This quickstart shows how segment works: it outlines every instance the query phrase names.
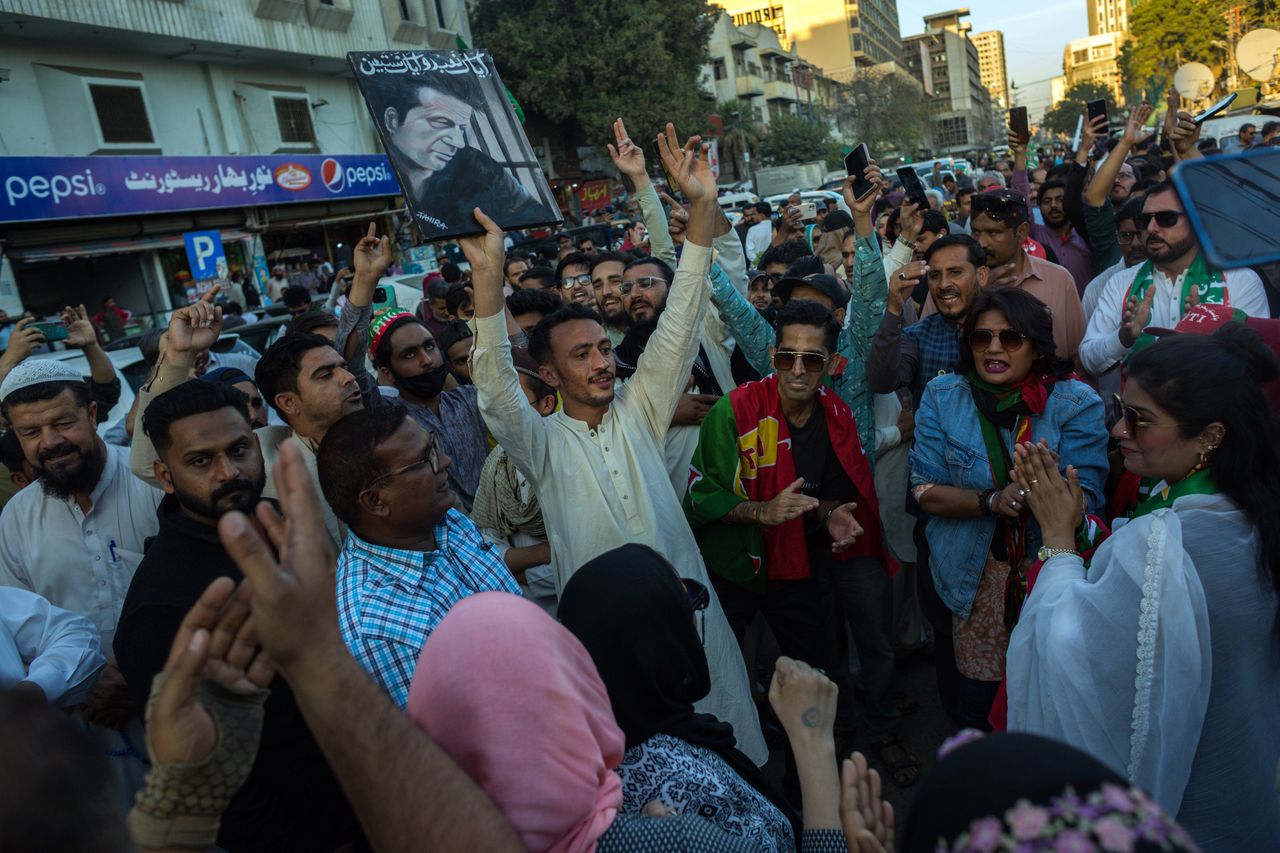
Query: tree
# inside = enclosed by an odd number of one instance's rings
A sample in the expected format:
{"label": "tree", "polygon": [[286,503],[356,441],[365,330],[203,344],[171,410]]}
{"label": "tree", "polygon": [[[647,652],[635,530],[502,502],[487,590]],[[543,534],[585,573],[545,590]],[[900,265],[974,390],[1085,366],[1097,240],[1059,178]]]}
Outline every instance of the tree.
{"label": "tree", "polygon": [[1084,115],[1086,102],[1091,100],[1105,99],[1107,103],[1107,113],[1113,129],[1117,127],[1120,120],[1120,112],[1116,104],[1113,92],[1105,84],[1095,81],[1080,81],[1067,89],[1062,100],[1045,113],[1040,124],[1042,129],[1052,134],[1060,136],[1073,136],[1079,117]]}
{"label": "tree", "polygon": [[613,141],[612,122],[622,116],[637,141],[653,139],[667,121],[674,121],[682,136],[702,132],[713,102],[698,86],[699,73],[708,60],[707,46],[714,21],[705,0],[634,0],[630,2],[581,3],[570,0],[476,0],[470,17],[477,46],[490,49],[502,78],[525,108],[557,126],[567,135],[600,145]]}
{"label": "tree", "polygon": [[874,69],[858,69],[848,84],[841,85],[835,112],[840,128],[852,128],[855,139],[846,140],[851,144],[866,142],[874,158],[881,160],[894,155],[912,159],[923,138],[923,131],[930,123],[928,102],[919,84],[903,78],[900,74]]}
{"label": "tree", "polygon": [[[728,163],[734,180],[739,179],[746,173],[739,167],[740,162],[745,163],[742,155],[753,151],[760,134],[750,104],[740,100],[726,100],[716,105],[716,113],[721,117],[723,150],[721,156],[721,164]],[[722,180],[726,170],[722,167]]]}
{"label": "tree", "polygon": [[757,150],[763,165],[768,166],[822,160],[831,168],[836,168],[841,164],[843,157],[839,144],[833,139],[825,121],[816,121],[787,114],[783,114],[773,118],[768,125],[767,132],[760,140]]}
{"label": "tree", "polygon": [[1171,83],[1176,69],[1187,62],[1200,62],[1210,67],[1216,76],[1220,74],[1225,60],[1226,19],[1222,15],[1228,3],[1223,0],[1145,0],[1131,7],[1129,19],[1130,37],[1122,49],[1119,62],[1126,92],[1146,92],[1148,98],[1157,99]]}

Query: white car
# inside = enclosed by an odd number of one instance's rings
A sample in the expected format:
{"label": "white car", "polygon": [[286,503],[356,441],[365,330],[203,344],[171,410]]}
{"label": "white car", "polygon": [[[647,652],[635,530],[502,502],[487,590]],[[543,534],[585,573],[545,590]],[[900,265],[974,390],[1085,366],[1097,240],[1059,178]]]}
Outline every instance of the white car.
{"label": "white car", "polygon": [[[839,209],[851,214],[850,210],[844,201],[841,193],[827,190],[801,190],[800,194],[802,203],[812,203],[824,205],[831,199],[835,200]],[[771,204],[775,210],[785,206],[792,193],[784,193],[768,197],[764,200]]]}

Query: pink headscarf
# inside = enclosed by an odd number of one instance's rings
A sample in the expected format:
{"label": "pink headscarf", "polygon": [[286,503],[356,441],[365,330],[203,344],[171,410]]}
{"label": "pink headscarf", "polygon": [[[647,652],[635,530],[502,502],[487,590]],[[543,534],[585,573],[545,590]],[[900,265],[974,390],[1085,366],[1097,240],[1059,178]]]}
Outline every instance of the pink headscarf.
{"label": "pink headscarf", "polygon": [[590,853],[615,818],[622,802],[621,782],[613,770],[620,762],[626,740],[614,720],[608,694],[587,651],[571,633],[531,602],[509,593],[485,592],[467,597],[451,609],[424,646],[410,690],[408,713],[486,792],[514,827],[528,850],[561,853]]}

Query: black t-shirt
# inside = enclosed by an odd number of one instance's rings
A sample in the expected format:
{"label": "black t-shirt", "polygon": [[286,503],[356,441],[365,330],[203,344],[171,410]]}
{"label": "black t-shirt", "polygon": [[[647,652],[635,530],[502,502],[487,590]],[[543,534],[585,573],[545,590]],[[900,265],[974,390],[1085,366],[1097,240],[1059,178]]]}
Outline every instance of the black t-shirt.
{"label": "black t-shirt", "polygon": [[[824,411],[818,405],[804,426],[800,428],[788,421],[787,425],[791,438],[791,450],[798,477],[803,477],[805,481],[800,490],[805,495],[823,500],[851,501],[857,499],[858,492],[839,460],[830,439]],[[825,531],[821,530],[822,514],[817,510],[805,513],[804,520],[806,533],[811,552],[817,547],[825,550],[827,544]]]}

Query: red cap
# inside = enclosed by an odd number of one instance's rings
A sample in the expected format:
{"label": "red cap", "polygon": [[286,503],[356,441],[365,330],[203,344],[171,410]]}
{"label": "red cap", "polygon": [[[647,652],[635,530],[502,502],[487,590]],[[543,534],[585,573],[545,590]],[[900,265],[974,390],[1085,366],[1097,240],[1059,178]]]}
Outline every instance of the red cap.
{"label": "red cap", "polygon": [[1172,329],[1167,328],[1149,327],[1146,332],[1158,336],[1177,333],[1187,333],[1205,335],[1211,335],[1226,324],[1232,322],[1245,322],[1248,318],[1244,312],[1226,305],[1210,304],[1199,304],[1189,309]]}

